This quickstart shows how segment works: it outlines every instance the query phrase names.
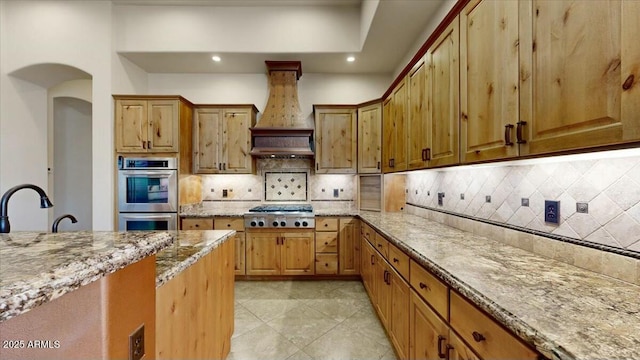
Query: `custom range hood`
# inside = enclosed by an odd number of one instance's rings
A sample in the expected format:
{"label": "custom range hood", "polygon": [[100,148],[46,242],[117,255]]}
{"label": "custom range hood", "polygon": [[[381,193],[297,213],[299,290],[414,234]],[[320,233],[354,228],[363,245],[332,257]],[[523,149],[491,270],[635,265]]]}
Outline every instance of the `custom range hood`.
{"label": "custom range hood", "polygon": [[313,124],[309,124],[302,114],[298,100],[297,81],[302,74],[301,61],[265,61],[269,76],[269,95],[266,107],[258,123],[251,129],[252,137],[252,148],[250,154],[257,157],[274,158],[313,158],[314,154],[313,147]]}

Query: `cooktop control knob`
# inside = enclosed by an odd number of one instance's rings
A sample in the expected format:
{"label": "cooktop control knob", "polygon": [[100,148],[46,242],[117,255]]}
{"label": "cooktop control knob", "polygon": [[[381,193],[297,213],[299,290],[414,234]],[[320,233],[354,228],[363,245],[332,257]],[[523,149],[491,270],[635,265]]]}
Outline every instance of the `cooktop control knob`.
{"label": "cooktop control knob", "polygon": [[308,222],[307,221],[303,221],[302,224],[303,227],[307,227],[308,226]]}
{"label": "cooktop control knob", "polygon": [[275,227],[279,226],[278,225],[278,222],[277,221],[273,221],[272,225]]}
{"label": "cooktop control knob", "polygon": [[258,224],[257,223],[255,220],[252,220],[250,223],[251,226],[254,227]]}
{"label": "cooktop control knob", "polygon": [[295,221],[294,225],[297,227],[299,227],[301,225],[300,221]]}
{"label": "cooktop control knob", "polygon": [[284,227],[285,225],[286,227],[286,222],[285,221],[281,221],[280,224],[280,226]]}
{"label": "cooktop control knob", "polygon": [[265,224],[266,223],[262,220],[261,220],[259,221],[258,222],[258,226],[263,227]]}

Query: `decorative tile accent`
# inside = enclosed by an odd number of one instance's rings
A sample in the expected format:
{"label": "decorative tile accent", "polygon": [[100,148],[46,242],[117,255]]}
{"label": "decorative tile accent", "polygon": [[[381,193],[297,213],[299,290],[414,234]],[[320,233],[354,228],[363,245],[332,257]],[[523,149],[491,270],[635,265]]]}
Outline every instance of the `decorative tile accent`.
{"label": "decorative tile accent", "polygon": [[287,172],[277,173],[267,172],[265,175],[265,201],[307,201],[307,172],[295,173],[285,173]]}
{"label": "decorative tile accent", "polygon": [[[407,173],[407,201],[412,204],[440,209],[464,215],[520,226],[527,228],[636,251],[640,240],[640,150],[631,152],[627,151],[623,156],[599,159],[564,160],[560,157],[551,161],[533,165],[510,162],[503,165],[452,168],[445,170],[428,170]],[[544,200],[560,200],[561,216],[559,225],[545,224],[543,215]],[[449,194],[466,194],[462,201],[458,196],[445,196],[443,206],[437,206],[437,196],[428,196],[428,192],[435,194],[442,192]],[[586,202],[589,206],[589,214],[576,214],[576,202]],[[529,207],[521,206],[521,198],[529,198]],[[491,203],[485,203],[485,196],[491,196]]]}

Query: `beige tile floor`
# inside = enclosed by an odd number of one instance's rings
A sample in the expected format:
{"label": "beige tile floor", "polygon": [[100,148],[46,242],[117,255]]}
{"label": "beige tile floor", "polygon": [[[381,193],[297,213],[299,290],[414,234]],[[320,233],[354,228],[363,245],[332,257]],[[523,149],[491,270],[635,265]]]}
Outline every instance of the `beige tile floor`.
{"label": "beige tile floor", "polygon": [[276,360],[321,359],[396,359],[393,349],[360,281],[237,281],[235,287],[235,330],[228,360],[278,359]]}

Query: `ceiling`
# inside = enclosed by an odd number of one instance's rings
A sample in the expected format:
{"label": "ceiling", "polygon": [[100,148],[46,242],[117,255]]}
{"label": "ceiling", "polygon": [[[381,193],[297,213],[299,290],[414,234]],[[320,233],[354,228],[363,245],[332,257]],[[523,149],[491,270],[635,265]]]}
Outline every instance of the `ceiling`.
{"label": "ceiling", "polygon": [[[307,45],[299,51],[274,52],[261,51],[236,51],[237,47],[232,49],[221,46],[212,46],[194,51],[169,51],[165,49],[161,51],[128,49],[117,52],[149,73],[263,73],[265,69],[264,60],[297,60],[302,62],[303,72],[320,73],[389,74],[403,66],[409,51],[415,47],[416,43],[424,41],[421,37],[431,18],[446,0],[266,0],[112,0],[116,6],[152,6],[156,9],[166,7],[178,11],[187,7],[205,7],[200,11],[211,11],[214,7],[238,8],[238,12],[247,11],[257,8],[287,8],[296,7],[297,11],[318,12],[319,7],[329,7],[338,12],[353,11],[360,14],[360,26],[356,29],[361,33],[355,34],[360,41],[353,51],[345,51],[344,46],[332,49],[325,46],[320,50],[311,48]],[[213,54],[222,56],[222,61],[214,64],[211,59]],[[352,63],[345,61],[348,55],[355,55],[356,61]],[[235,32],[231,31],[224,36],[233,38]],[[238,43],[244,40],[240,35],[236,35]],[[282,37],[289,36],[283,32]]]}

